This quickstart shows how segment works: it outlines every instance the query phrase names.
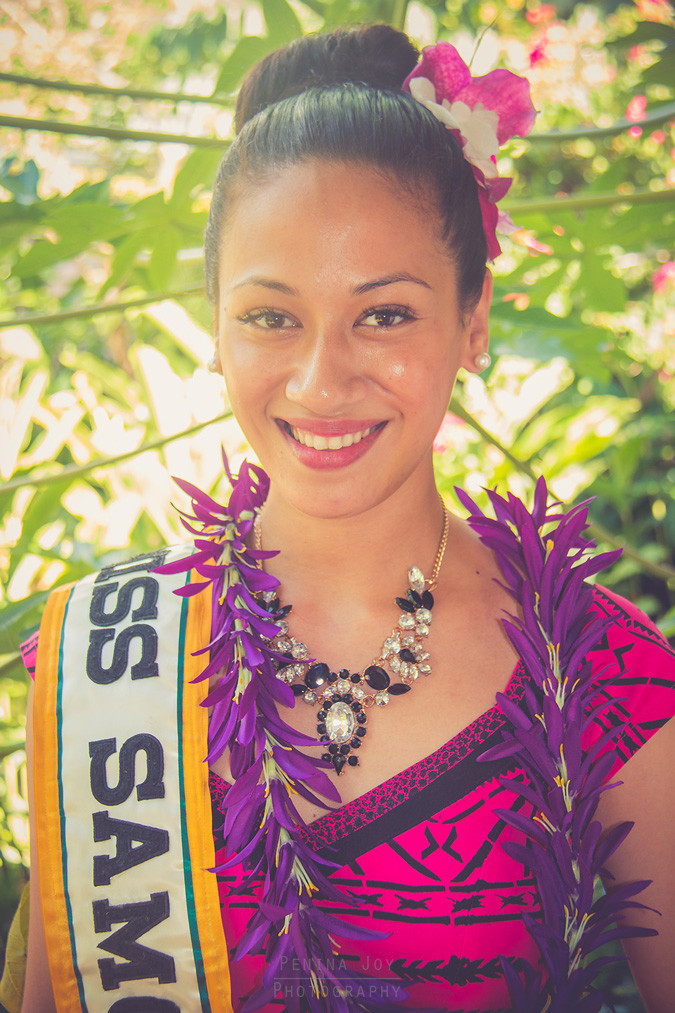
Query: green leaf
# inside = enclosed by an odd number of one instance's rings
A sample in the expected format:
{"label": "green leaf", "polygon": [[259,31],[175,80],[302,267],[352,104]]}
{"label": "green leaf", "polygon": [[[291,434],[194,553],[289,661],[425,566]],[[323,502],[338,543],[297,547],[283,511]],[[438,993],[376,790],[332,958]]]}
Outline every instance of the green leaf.
{"label": "green leaf", "polygon": [[654,21],[643,21],[638,24],[633,32],[628,35],[622,37],[614,40],[610,45],[616,47],[627,48],[650,41],[657,40],[672,44],[675,44],[675,29],[670,25],[661,23]]}
{"label": "green leaf", "polygon": [[269,38],[274,44],[275,48],[303,35],[303,29],[297,16],[287,0],[262,0],[263,12]]}
{"label": "green leaf", "polygon": [[95,296],[95,301],[99,301],[110,289],[126,282],[129,274],[140,251],[147,246],[151,245],[156,237],[152,231],[148,230],[147,232],[139,231],[125,237],[117,247],[113,258],[110,272],[106,281]]}
{"label": "green leaf", "polygon": [[35,548],[34,541],[36,534],[44,527],[58,518],[67,514],[61,503],[61,497],[72,482],[69,478],[62,478],[48,489],[36,492],[23,515],[21,534],[11,553],[8,575],[10,579],[19,562],[28,551]]}
{"label": "green leaf", "polygon": [[124,233],[127,227],[125,223],[125,209],[109,205],[87,204],[69,204],[55,209],[44,221],[44,227],[54,230],[58,236],[58,241],[54,243],[39,239],[15,266],[14,275],[20,278],[27,278],[58,262],[71,258],[89,248],[93,242],[112,239]]}
{"label": "green leaf", "polygon": [[642,72],[641,79],[643,83],[652,84],[658,84],[672,87],[675,80],[675,47],[664,51],[658,60]]}
{"label": "green leaf", "polygon": [[210,188],[223,153],[213,149],[202,148],[192,151],[184,161],[174,180],[172,196],[169,203],[173,207],[191,202],[193,193],[199,187]]}
{"label": "green leaf", "polygon": [[245,36],[238,41],[224,63],[214,89],[214,94],[231,93],[237,88],[242,78],[255,63],[277,47],[275,43],[267,37]]}
{"label": "green leaf", "polygon": [[16,651],[22,639],[29,635],[31,629],[38,625],[40,613],[50,591],[43,591],[16,602],[5,604],[0,611],[0,654],[11,654]]}
{"label": "green leaf", "polygon": [[581,273],[578,285],[585,294],[585,303],[588,308],[608,312],[619,311],[623,310],[626,300],[626,289],[624,283],[613,275],[601,261],[600,257],[592,252],[581,260]]}
{"label": "green leaf", "polygon": [[0,164],[0,186],[12,193],[16,201],[22,205],[30,205],[38,201],[37,187],[39,180],[39,170],[35,161],[31,159],[27,161],[19,172],[12,172],[12,167],[16,161],[16,156],[11,155],[4,158]]}
{"label": "green leaf", "polygon": [[181,235],[175,227],[167,224],[162,228],[161,240],[155,243],[151,255],[148,273],[152,290],[161,291],[167,287],[172,275],[176,262],[178,252],[181,246]]}

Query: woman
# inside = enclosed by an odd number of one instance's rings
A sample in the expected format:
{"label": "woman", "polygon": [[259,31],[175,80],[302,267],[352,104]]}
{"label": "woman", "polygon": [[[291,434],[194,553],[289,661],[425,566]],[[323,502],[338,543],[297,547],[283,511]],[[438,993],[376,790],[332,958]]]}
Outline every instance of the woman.
{"label": "woman", "polygon": [[[44,915],[57,1008],[124,1009],[424,1009],[577,1009],[590,986],[579,960],[603,940],[614,901],[592,903],[593,877],[603,867],[615,877],[617,907],[632,894],[621,885],[651,878],[629,922],[659,936],[629,940],[629,956],[649,1013],[670,1010],[675,989],[672,863],[669,858],[673,730],[674,657],[646,619],[624,601],[581,582],[600,567],[578,556],[583,513],[547,514],[541,485],[532,517],[516,502],[495,500],[499,522],[487,522],[470,503],[471,525],[447,513],[433,482],[432,445],[460,367],[475,373],[486,367],[492,279],[485,260],[498,254],[496,202],[509,186],[494,169],[495,144],[531,126],[533,111],[522,82],[504,71],[474,81],[452,47],[440,44],[419,57],[406,36],[380,25],[300,41],[261,62],[242,87],[237,109],[238,137],[218,171],[207,235],[207,280],[215,311],[216,369],[222,371],[234,412],[268,476],[243,468],[226,510],[193,489],[196,554],[162,561],[167,585],[190,566],[213,587],[209,617],[185,621],[202,650],[209,647],[210,784],[224,941],[213,921],[203,928],[200,897],[213,904],[213,888],[193,870],[209,861],[188,818],[191,869],[186,915],[194,951],[211,947],[194,1001],[176,999],[179,957],[156,936],[180,901],[154,886],[147,901],[121,887],[142,869],[144,885],[173,847],[158,810],[171,791],[169,754],[158,731],[104,724],[117,711],[155,713],[167,696],[148,697],[184,649],[161,653],[184,619],[166,620],[163,585],[148,575],[158,559],[106,571],[50,614],[46,626],[66,630],[40,646],[37,685],[52,664],[65,695],[88,628],[86,673],[68,705],[52,701],[58,719],[35,722],[37,811],[61,810],[38,835],[38,852],[59,849],[68,883],[40,855],[43,912],[33,883],[26,1011],[55,1009],[45,960]],[[86,720],[71,718],[85,689],[93,726],[86,749],[93,809],[76,833],[79,800],[69,795],[82,757],[69,766],[59,750]],[[628,817],[636,826],[617,851],[621,828],[600,845],[593,813],[610,829]],[[177,592],[193,603],[208,599],[199,576]],[[93,881],[74,888],[78,864],[87,866],[93,835]],[[44,788],[52,741],[61,779]],[[622,785],[597,798],[619,766]],[[66,943],[51,927],[62,916],[68,927]],[[191,765],[178,748],[178,782]],[[57,982],[67,963],[71,992]],[[118,775],[105,764],[119,754]],[[87,991],[98,974],[96,1000]]]}

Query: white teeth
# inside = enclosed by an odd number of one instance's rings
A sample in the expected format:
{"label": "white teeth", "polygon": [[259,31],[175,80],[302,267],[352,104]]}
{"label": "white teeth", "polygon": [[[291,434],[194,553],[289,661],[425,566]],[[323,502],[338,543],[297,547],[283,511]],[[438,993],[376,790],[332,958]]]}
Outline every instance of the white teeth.
{"label": "white teeth", "polygon": [[342,435],[325,436],[290,427],[291,434],[296,441],[306,446],[320,451],[331,450],[337,450],[357,444],[365,437],[374,431],[374,426],[359,432],[349,433]]}

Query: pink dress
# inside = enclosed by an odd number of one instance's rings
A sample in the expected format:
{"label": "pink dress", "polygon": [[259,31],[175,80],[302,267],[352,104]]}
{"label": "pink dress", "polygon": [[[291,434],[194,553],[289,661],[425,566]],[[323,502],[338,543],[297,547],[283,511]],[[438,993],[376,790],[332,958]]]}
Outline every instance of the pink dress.
{"label": "pink dress", "polygon": [[[455,1013],[507,1013],[509,1001],[498,958],[505,955],[517,968],[524,957],[536,967],[539,954],[521,919],[523,911],[541,915],[536,882],[530,870],[507,856],[500,844],[522,837],[495,814],[497,808],[513,808],[529,815],[528,806],[496,778],[520,776],[507,760],[480,764],[478,757],[499,738],[506,720],[497,704],[435,752],[354,801],[318,819],[302,834],[309,845],[340,865],[331,878],[363,900],[357,916],[333,902],[324,906],[389,935],[380,941],[342,942],[338,958],[347,968],[358,967],[373,979],[372,988],[390,999],[394,1010],[404,987],[409,994],[403,1008],[451,1010]],[[611,725],[628,723],[615,745],[616,761],[609,778],[675,713],[675,653],[649,620],[627,601],[601,588],[594,589],[594,607],[613,620],[609,632],[590,656],[595,670],[613,678],[598,694],[608,703],[591,728],[583,745],[588,749]],[[255,883],[243,889],[240,866],[218,876],[225,938],[231,955],[261,897]],[[262,977],[263,957],[247,957],[230,965],[233,1006],[237,1011]],[[214,836],[219,862],[224,859],[218,827],[223,821],[217,805],[229,786],[211,772],[210,785],[214,808]],[[522,699],[528,675],[518,663],[504,692],[515,702]],[[27,668],[33,675],[38,634],[21,646]],[[278,999],[262,1008],[267,1011],[283,1011],[284,980],[279,981]]]}
{"label": "pink dress", "polygon": [[[357,942],[343,940],[338,959],[348,968],[357,967],[372,978],[377,994],[389,997],[394,1009],[402,987],[409,993],[403,1008],[452,1010],[456,1013],[507,1011],[510,1005],[498,958],[505,955],[517,968],[522,957],[537,965],[538,952],[521,919],[522,912],[541,914],[536,882],[530,871],[504,853],[502,842],[524,838],[495,815],[495,808],[519,808],[528,816],[532,809],[497,780],[500,774],[516,779],[520,773],[506,762],[479,763],[478,756],[498,740],[505,718],[496,705],[435,752],[349,804],[319,818],[303,834],[307,844],[341,865],[331,876],[338,884],[362,898],[363,906],[356,917],[332,902],[325,907],[390,935],[385,940]],[[616,758],[611,777],[675,712],[675,654],[650,621],[625,600],[600,588],[594,591],[594,606],[614,621],[609,633],[592,655],[594,669],[614,678],[601,692],[608,702],[583,745],[588,749],[611,724],[629,722],[615,746]],[[261,897],[255,885],[241,890],[241,868],[236,867],[218,876],[224,927],[231,955]],[[234,1009],[238,1010],[262,977],[263,957],[247,957],[230,965]],[[519,663],[509,681],[505,694],[516,702],[521,699],[528,676]],[[228,790],[227,784],[211,773],[211,790],[214,801],[214,829],[219,824],[218,801]],[[280,979],[278,999],[262,1008],[267,1011],[282,1011],[284,981]]]}

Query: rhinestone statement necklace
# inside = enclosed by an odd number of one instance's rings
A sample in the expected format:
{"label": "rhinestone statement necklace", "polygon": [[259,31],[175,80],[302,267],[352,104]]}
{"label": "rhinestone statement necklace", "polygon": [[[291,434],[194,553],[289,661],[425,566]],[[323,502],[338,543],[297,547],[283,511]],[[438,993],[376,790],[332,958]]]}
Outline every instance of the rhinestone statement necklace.
{"label": "rhinestone statement necklace", "polygon": [[[392,697],[405,695],[419,677],[431,674],[431,658],[425,643],[430,631],[434,601],[432,592],[436,585],[448,538],[449,515],[443,500],[443,527],[430,580],[426,580],[418,566],[412,566],[408,574],[409,586],[405,597],[397,597],[395,601],[401,612],[397,625],[385,640],[380,653],[362,673],[350,673],[346,667],[335,673],[327,664],[310,659],[308,647],[289,633],[287,618],[293,606],[282,606],[276,591],[264,592],[261,598],[280,631],[269,643],[270,647],[284,659],[278,662],[276,677],[290,685],[294,694],[309,705],[320,705],[317,714],[317,736],[328,748],[321,758],[332,763],[339,776],[345,765],[358,766],[358,754],[367,733],[368,711],[374,706],[386,706]],[[255,526],[256,549],[262,549],[262,534],[258,515]],[[392,682],[392,675],[401,681]]]}

